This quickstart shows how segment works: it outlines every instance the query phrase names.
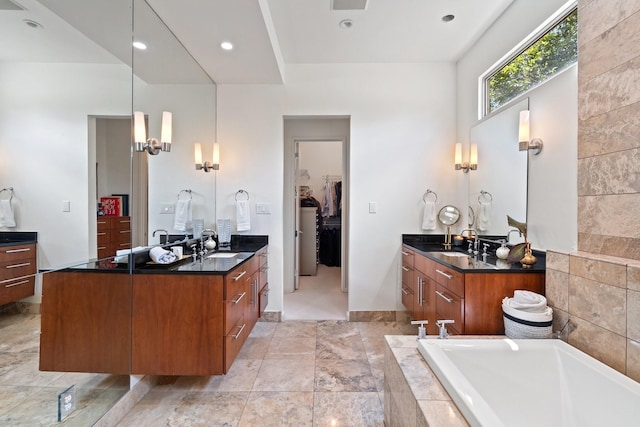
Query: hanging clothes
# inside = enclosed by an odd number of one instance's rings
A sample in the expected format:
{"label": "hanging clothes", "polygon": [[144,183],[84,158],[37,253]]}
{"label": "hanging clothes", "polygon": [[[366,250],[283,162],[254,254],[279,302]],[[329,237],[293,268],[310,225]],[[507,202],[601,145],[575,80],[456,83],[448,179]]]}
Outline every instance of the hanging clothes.
{"label": "hanging clothes", "polygon": [[324,194],[322,202],[322,215],[325,217],[331,217],[340,216],[341,212],[341,195],[342,191],[341,186],[341,181],[339,176],[332,177],[327,175],[325,178],[324,190]]}

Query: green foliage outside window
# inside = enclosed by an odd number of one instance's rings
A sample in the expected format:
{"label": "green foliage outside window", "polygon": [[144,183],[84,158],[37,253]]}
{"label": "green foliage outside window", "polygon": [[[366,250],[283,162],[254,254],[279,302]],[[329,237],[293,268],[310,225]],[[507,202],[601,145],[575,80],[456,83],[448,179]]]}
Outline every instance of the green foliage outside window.
{"label": "green foliage outside window", "polygon": [[486,81],[488,92],[487,114],[491,112],[530,89],[548,79],[577,61],[578,54],[577,39],[578,21],[577,10],[574,10],[525,50],[495,73],[489,76]]}

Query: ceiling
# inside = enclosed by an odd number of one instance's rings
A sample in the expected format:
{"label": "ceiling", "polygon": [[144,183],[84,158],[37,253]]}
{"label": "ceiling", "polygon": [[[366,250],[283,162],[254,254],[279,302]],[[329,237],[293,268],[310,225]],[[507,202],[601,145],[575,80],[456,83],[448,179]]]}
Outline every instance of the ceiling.
{"label": "ceiling", "polygon": [[[149,21],[134,21],[134,30],[148,30],[147,37],[160,41],[164,47],[170,43],[165,36],[154,34],[158,17],[168,26],[179,41],[175,48],[186,47],[190,55],[163,54],[162,65],[149,66],[145,73],[145,81],[160,82],[174,78],[171,68],[194,59],[217,84],[280,84],[286,81],[286,66],[291,64],[350,63],[417,63],[433,61],[456,61],[514,0],[194,0],[146,0],[158,16],[150,14]],[[15,41],[0,48],[0,60],[32,60],[36,55],[39,61],[65,62],[131,63],[130,49],[119,50],[116,46],[128,46],[116,40],[126,34],[131,22],[109,13],[103,6],[119,5],[126,10],[130,0],[12,0],[26,10],[10,10],[10,0],[0,0],[0,38]],[[25,25],[24,19],[32,19],[44,25],[40,32]],[[234,50],[225,51],[219,47],[222,40],[234,43]],[[367,6],[359,10],[333,10],[334,1],[337,7]],[[340,28],[342,20],[350,20],[350,28]],[[455,15],[451,22],[441,20],[444,15]],[[89,16],[100,17],[95,25]]]}

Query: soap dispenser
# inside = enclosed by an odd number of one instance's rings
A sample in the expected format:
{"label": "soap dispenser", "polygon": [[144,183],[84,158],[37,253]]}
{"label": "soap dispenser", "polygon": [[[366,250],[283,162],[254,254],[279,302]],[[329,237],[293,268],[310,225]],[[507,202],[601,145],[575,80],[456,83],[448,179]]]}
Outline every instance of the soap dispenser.
{"label": "soap dispenser", "polygon": [[511,250],[507,247],[505,242],[503,242],[501,246],[501,247],[496,250],[496,255],[499,259],[503,260],[507,259],[510,251]]}
{"label": "soap dispenser", "polygon": [[412,321],[411,324],[418,325],[419,325],[418,330],[418,335],[417,339],[426,339],[426,329],[423,325],[428,324],[428,320],[419,320],[417,321]]}

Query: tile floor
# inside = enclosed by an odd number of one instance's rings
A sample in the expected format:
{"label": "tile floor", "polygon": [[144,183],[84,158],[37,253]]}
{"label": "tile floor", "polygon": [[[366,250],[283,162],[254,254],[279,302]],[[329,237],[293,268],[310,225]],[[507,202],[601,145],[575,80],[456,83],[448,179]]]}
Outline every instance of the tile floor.
{"label": "tile floor", "polygon": [[341,268],[319,264],[316,276],[300,276],[299,289],[294,292],[284,294],[284,301],[283,320],[346,320],[348,308],[348,293],[341,291]]}
{"label": "tile floor", "polygon": [[121,422],[119,426],[297,426],[383,426],[384,335],[416,334],[414,326],[392,322],[297,321],[286,321],[278,323],[258,322],[227,376],[195,377],[164,377],[133,409]]}
{"label": "tile floor", "polygon": [[[50,372],[42,372],[38,370],[39,362],[40,315],[9,314],[0,313],[0,426],[25,427],[62,425],[66,426],[83,427],[92,425],[122,397],[129,389],[129,376],[124,376]],[[76,385],[76,411],[62,424],[57,423],[58,410],[57,403],[57,395],[72,385]]]}

